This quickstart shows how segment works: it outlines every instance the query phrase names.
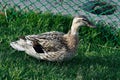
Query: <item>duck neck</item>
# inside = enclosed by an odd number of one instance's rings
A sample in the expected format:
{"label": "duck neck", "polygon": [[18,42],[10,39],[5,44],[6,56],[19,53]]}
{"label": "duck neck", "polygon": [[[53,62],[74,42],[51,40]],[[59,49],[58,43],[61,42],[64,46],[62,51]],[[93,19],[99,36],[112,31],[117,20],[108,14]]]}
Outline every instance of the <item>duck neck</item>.
{"label": "duck neck", "polygon": [[77,27],[74,25],[72,25],[71,30],[71,35],[78,35],[78,27]]}
{"label": "duck neck", "polygon": [[76,26],[72,26],[71,29],[66,36],[67,38],[68,46],[71,51],[77,50],[76,49],[79,41],[78,34],[78,29],[74,27]]}

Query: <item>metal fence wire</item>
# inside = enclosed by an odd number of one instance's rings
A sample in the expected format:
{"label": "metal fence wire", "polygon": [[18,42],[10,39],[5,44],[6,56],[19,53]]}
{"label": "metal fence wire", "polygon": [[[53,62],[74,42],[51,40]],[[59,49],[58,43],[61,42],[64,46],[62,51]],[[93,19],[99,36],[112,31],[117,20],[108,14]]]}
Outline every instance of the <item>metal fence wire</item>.
{"label": "metal fence wire", "polygon": [[31,11],[32,9],[32,11],[41,12],[51,12],[55,14],[58,13],[65,15],[73,15],[71,16],[80,15],[86,15],[88,18],[93,19],[97,21],[101,20],[107,22],[107,23],[111,23],[115,26],[119,26],[120,25],[119,21],[120,23],[120,0],[0,0],[0,10],[2,15],[2,12],[5,12],[5,10],[11,7],[15,8],[17,10]]}

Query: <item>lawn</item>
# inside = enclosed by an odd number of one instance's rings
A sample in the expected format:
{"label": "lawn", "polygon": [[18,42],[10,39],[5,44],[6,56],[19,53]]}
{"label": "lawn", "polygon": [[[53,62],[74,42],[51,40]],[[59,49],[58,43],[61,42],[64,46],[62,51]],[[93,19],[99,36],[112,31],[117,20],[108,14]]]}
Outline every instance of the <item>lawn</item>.
{"label": "lawn", "polygon": [[110,26],[104,23],[100,22],[101,23],[96,23],[97,28],[93,29],[85,27],[80,28],[79,33],[79,39],[80,37],[79,45],[77,53],[78,55],[71,60],[66,62],[50,62],[46,61],[38,60],[25,54],[25,52],[19,52],[11,48],[9,44],[12,41],[16,40],[19,36],[31,34],[39,34],[48,31],[60,31],[66,33],[70,28],[72,20],[72,16],[63,16],[59,14],[55,15],[54,15],[50,13],[39,13],[30,12],[26,13],[16,12],[12,12],[8,11],[7,17],[0,15],[0,80],[120,80],[120,31],[110,27]]}

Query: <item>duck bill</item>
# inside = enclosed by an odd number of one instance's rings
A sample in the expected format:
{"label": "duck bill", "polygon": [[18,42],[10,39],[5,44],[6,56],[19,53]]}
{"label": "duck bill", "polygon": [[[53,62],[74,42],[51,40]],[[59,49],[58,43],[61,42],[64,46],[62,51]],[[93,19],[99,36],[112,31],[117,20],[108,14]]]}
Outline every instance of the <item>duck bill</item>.
{"label": "duck bill", "polygon": [[87,26],[92,28],[96,28],[96,26],[92,23],[88,21]]}

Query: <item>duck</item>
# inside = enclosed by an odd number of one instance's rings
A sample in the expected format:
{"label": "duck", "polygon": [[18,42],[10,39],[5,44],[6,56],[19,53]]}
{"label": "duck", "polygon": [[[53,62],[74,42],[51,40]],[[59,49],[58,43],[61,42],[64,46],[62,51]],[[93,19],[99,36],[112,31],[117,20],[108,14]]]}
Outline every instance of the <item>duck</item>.
{"label": "duck", "polygon": [[62,32],[54,31],[47,32],[35,35],[34,34],[32,35],[28,35],[20,37],[19,40],[12,42],[10,42],[10,46],[14,49],[19,51],[23,51],[27,53],[29,55],[35,58],[40,60],[55,61],[66,61],[72,59],[76,54],[77,49],[79,42],[79,28],[83,26],[91,27],[92,28],[96,28],[96,26],[91,22],[89,20],[86,16],[82,15],[78,15],[80,16],[75,16],[73,19],[72,23],[71,28],[66,34]]}

